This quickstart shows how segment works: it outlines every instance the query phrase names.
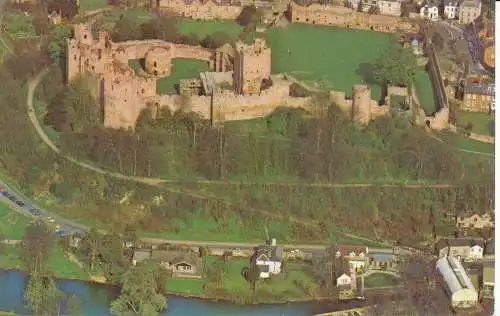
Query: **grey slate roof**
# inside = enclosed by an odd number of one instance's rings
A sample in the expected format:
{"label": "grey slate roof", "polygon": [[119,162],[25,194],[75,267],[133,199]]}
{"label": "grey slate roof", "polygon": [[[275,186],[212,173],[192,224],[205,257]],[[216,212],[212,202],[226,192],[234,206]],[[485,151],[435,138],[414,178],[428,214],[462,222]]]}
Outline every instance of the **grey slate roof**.
{"label": "grey slate roof", "polygon": [[466,84],[464,87],[464,93],[494,96],[495,92],[495,85],[493,84]]}
{"label": "grey slate roof", "polygon": [[457,7],[459,6],[459,2],[456,0],[444,0],[444,6],[450,6]]}
{"label": "grey slate roof", "polygon": [[282,261],[283,257],[283,249],[282,247],[274,246],[262,245],[257,247],[254,256],[256,258],[263,254],[266,255],[269,260],[277,262]]}
{"label": "grey slate roof", "polygon": [[484,240],[481,238],[441,238],[436,244],[436,249],[440,250],[444,248],[449,246],[452,247],[460,247],[467,246],[471,247],[475,245],[478,245],[484,247]]}

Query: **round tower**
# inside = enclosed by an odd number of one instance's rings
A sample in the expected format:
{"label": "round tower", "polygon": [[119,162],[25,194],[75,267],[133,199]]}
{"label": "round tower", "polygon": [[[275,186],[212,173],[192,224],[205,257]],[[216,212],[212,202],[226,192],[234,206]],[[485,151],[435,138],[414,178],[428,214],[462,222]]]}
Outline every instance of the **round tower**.
{"label": "round tower", "polygon": [[370,121],[371,117],[371,91],[369,87],[365,85],[354,85],[352,89],[352,96],[353,100],[352,105],[352,118],[355,123],[366,124]]}

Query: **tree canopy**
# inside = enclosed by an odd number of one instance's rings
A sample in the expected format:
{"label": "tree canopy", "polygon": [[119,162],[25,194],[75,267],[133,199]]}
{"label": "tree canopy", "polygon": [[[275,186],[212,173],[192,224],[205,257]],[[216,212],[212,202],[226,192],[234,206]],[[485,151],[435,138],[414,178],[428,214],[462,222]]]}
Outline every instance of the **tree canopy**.
{"label": "tree canopy", "polygon": [[153,263],[148,263],[131,268],[124,276],[122,288],[120,296],[111,304],[111,311],[116,315],[129,315],[152,316],[157,315],[167,307],[167,302],[165,297],[159,291],[159,286],[157,276],[160,268]]}
{"label": "tree canopy", "polygon": [[381,84],[391,84],[393,85],[410,87],[413,82],[417,67],[416,59],[411,50],[411,49],[399,46],[397,47],[392,47],[386,50],[376,61],[374,66],[374,76]]}

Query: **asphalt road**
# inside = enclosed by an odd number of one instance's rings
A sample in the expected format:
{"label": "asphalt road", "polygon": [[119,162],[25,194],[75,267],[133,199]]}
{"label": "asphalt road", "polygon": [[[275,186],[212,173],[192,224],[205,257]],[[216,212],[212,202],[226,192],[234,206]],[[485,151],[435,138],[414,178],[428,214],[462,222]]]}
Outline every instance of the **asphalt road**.
{"label": "asphalt road", "polygon": [[[0,179],[0,201],[4,202],[9,205],[17,212],[34,220],[41,220],[46,222],[53,227],[60,226],[57,235],[67,235],[77,233],[84,234],[90,229],[87,227],[60,217],[42,208],[36,204],[17,190],[13,188]],[[205,246],[210,249],[233,250],[250,250],[265,242],[259,243],[229,242],[202,241],[184,240],[175,240],[155,238],[141,238],[142,242],[155,245],[164,244],[198,246]],[[330,245],[324,244],[280,244],[286,250],[299,250],[305,253],[321,253]],[[393,248],[369,248],[369,253],[381,253],[388,254],[393,253]],[[412,252],[408,249],[398,249],[397,254],[408,254]],[[48,222],[49,217],[54,219],[53,223]]]}

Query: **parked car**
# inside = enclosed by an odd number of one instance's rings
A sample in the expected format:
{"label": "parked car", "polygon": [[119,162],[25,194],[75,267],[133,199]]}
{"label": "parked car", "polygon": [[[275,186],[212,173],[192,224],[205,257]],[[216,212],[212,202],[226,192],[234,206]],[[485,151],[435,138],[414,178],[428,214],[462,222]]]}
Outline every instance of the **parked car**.
{"label": "parked car", "polygon": [[25,205],[25,203],[19,200],[18,199],[15,203],[20,207],[24,207]]}
{"label": "parked car", "polygon": [[55,222],[55,219],[54,218],[49,216],[50,217],[46,217],[45,220],[46,222],[53,223]]}

